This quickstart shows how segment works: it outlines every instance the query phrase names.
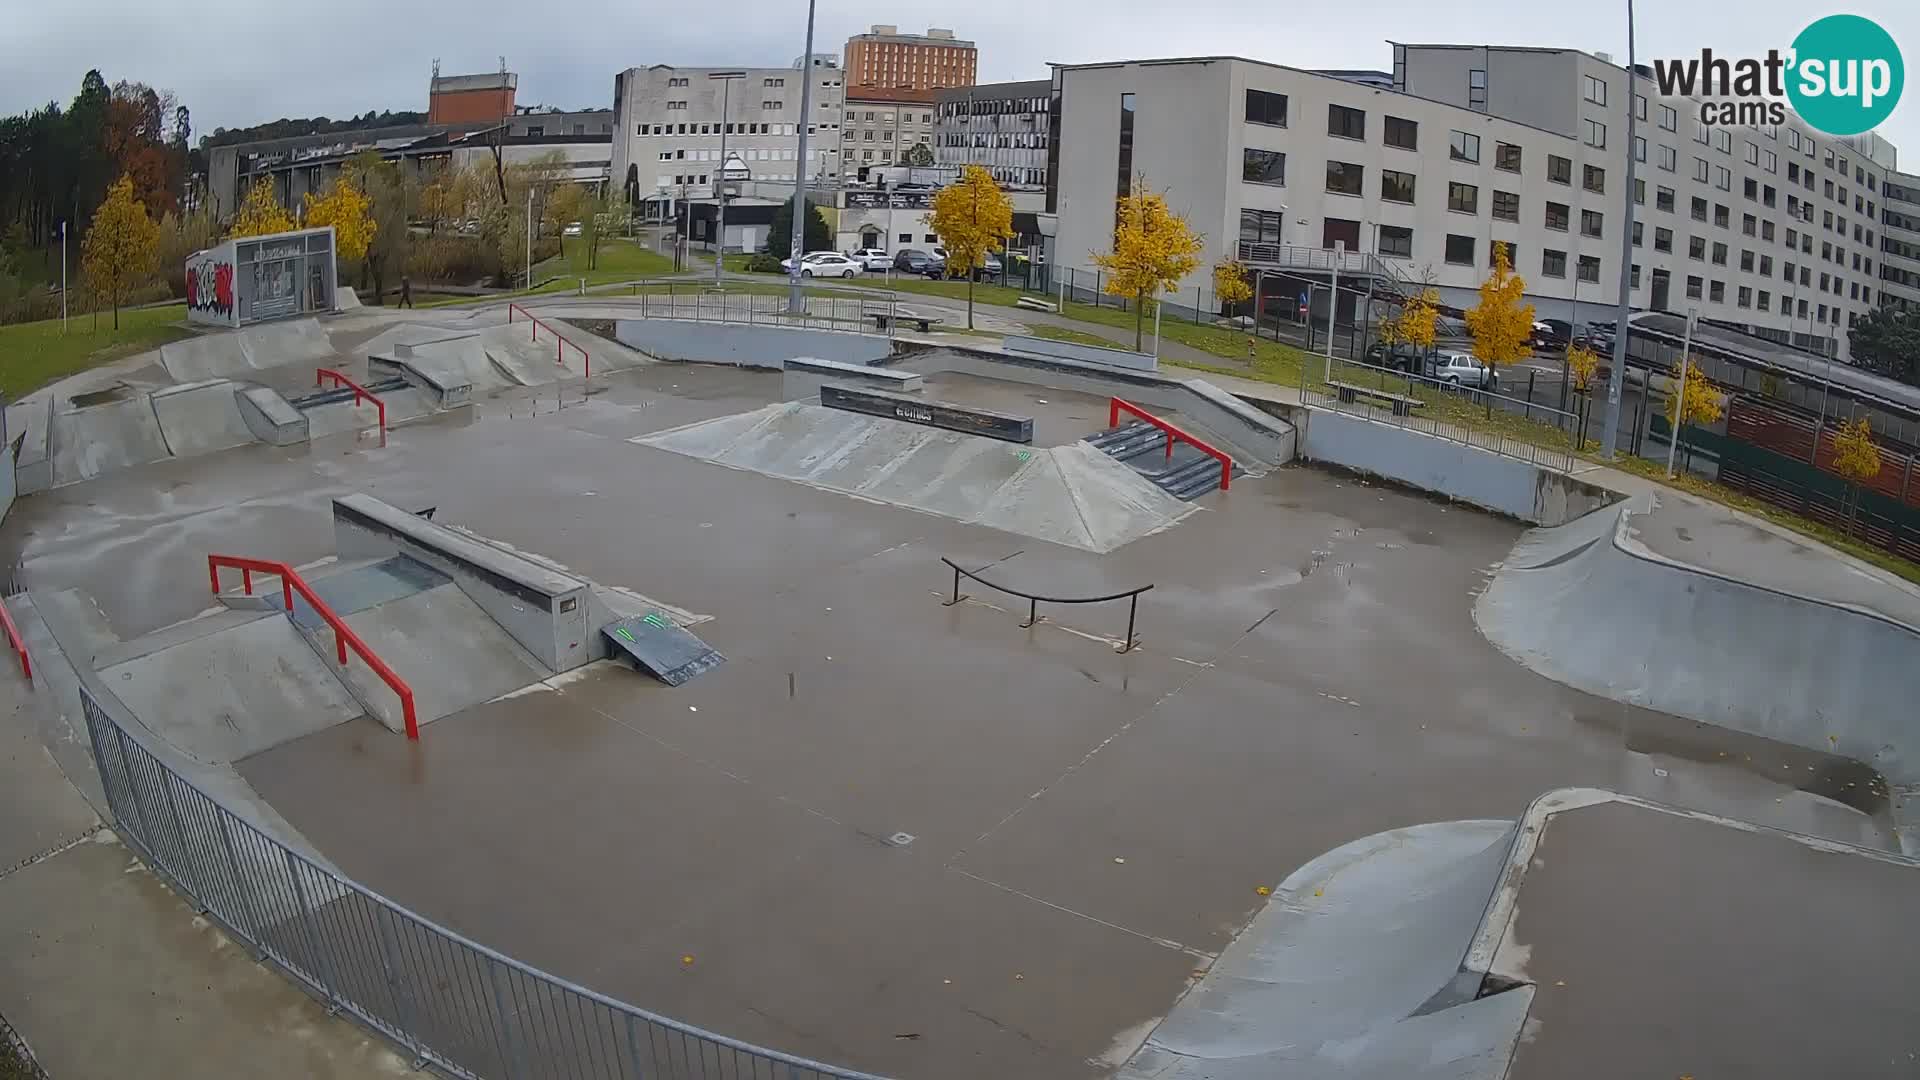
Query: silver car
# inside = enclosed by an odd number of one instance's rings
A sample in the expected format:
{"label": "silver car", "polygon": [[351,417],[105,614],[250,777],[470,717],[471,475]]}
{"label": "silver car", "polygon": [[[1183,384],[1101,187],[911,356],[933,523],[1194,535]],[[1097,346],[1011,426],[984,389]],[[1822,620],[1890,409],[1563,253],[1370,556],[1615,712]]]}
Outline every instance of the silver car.
{"label": "silver car", "polygon": [[1451,386],[1491,390],[1496,390],[1498,385],[1498,374],[1489,366],[1477,358],[1467,353],[1449,350],[1435,352],[1429,363],[1429,376],[1438,381]]}

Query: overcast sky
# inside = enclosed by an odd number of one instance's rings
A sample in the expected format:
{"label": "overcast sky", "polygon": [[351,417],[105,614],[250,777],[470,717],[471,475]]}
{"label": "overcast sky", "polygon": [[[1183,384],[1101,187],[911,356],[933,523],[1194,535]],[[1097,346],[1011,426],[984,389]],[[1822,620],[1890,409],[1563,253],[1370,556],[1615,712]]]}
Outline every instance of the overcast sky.
{"label": "overcast sky", "polygon": [[[125,78],[173,90],[190,109],[197,134],[285,117],[344,117],[375,109],[425,109],[431,64],[438,57],[446,74],[496,70],[501,54],[519,77],[518,103],[609,108],[615,71],[650,64],[782,66],[803,52],[805,0],[731,0],[695,5],[629,0],[573,0],[549,6],[510,0],[410,3],[400,0],[332,0],[320,5],[201,0],[182,6],[120,0],[68,5],[5,0],[0,13],[0,114],[73,97],[87,68],[98,67],[109,82]],[[968,3],[823,0],[817,18],[815,51],[840,52],[848,35],[884,21],[911,33],[940,25],[979,43],[982,82],[1047,77],[1046,63],[1229,53],[1299,67],[1391,68],[1389,38],[1406,41],[1562,46],[1626,56],[1624,1],[1488,0],[1475,4],[1374,0],[1277,5],[1256,0],[1188,0],[1184,3],[1120,4],[1107,0],[972,0]],[[1642,1],[1638,17],[1639,58],[1683,57],[1710,46],[1721,55],[1744,56],[1786,46],[1817,16],[1848,10],[1877,20],[1901,44],[1908,62],[1920,62],[1920,4],[1912,0],[1867,0],[1835,9],[1782,0],[1712,3],[1702,0]],[[1910,88],[1881,134],[1903,150],[1901,165],[1920,172],[1920,89]]]}

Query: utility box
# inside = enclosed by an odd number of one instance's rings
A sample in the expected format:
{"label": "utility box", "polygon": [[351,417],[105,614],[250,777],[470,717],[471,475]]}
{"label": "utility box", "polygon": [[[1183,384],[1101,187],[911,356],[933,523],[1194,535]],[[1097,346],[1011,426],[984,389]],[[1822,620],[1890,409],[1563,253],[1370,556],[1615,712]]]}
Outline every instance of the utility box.
{"label": "utility box", "polygon": [[338,310],[334,228],[328,227],[229,239],[210,249],[196,252],[185,261],[188,322],[212,326],[235,327],[291,316],[332,312]]}

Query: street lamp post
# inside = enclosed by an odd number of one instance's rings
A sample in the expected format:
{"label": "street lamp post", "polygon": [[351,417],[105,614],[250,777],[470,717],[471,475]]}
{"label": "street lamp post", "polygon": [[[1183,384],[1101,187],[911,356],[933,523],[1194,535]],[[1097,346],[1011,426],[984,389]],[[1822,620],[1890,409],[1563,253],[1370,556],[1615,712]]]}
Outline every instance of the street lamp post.
{"label": "street lamp post", "polygon": [[797,153],[790,239],[790,271],[789,314],[798,315],[804,312],[805,299],[802,292],[801,261],[804,251],[804,228],[807,211],[806,202],[808,159],[808,129],[811,118],[811,89],[815,77],[813,73],[813,41],[816,0],[808,0],[808,8],[804,50],[801,62],[803,75]]}
{"label": "street lamp post", "polygon": [[533,232],[533,222],[534,190],[530,184],[528,192],[526,226],[526,290],[531,292],[533,285],[531,273],[531,243]]}
{"label": "street lamp post", "polygon": [[68,224],[67,220],[62,220],[61,225],[62,270],[61,282],[62,334],[67,333],[68,321],[67,249]]}
{"label": "street lamp post", "polygon": [[1624,375],[1628,350],[1632,251],[1632,227],[1634,215],[1635,156],[1632,149],[1637,134],[1636,71],[1633,0],[1627,0],[1628,43],[1625,158],[1626,162],[1623,202],[1624,209],[1620,245],[1619,294],[1616,309],[1616,326],[1603,437],[1603,457],[1610,461],[1615,458]]}
{"label": "street lamp post", "polygon": [[714,279],[716,287],[721,286],[724,262],[725,225],[727,198],[726,176],[727,154],[727,135],[731,82],[745,77],[745,70],[709,72],[709,79],[720,81],[723,87],[723,99],[720,127],[719,169],[715,175],[715,191],[718,199],[717,226],[714,261]]}

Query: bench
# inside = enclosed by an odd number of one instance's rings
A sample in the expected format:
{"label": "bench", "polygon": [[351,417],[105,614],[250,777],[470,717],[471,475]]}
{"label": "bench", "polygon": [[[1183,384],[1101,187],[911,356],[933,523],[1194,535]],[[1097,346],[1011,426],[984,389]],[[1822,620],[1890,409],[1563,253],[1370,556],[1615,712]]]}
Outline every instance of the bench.
{"label": "bench", "polygon": [[1353,403],[1362,397],[1390,406],[1394,416],[1409,416],[1413,410],[1425,404],[1421,400],[1408,396],[1346,382],[1330,381],[1326,384],[1333,388],[1339,401],[1343,403]]}
{"label": "bench", "polygon": [[922,332],[931,332],[933,326],[942,322],[941,318],[916,315],[905,313],[874,312],[866,316],[875,322],[877,331],[884,332],[888,329],[890,322],[912,324]]}
{"label": "bench", "polygon": [[1058,305],[1050,301],[1035,297],[1021,296],[1016,301],[1016,306],[1021,308],[1052,313],[1058,313]]}

